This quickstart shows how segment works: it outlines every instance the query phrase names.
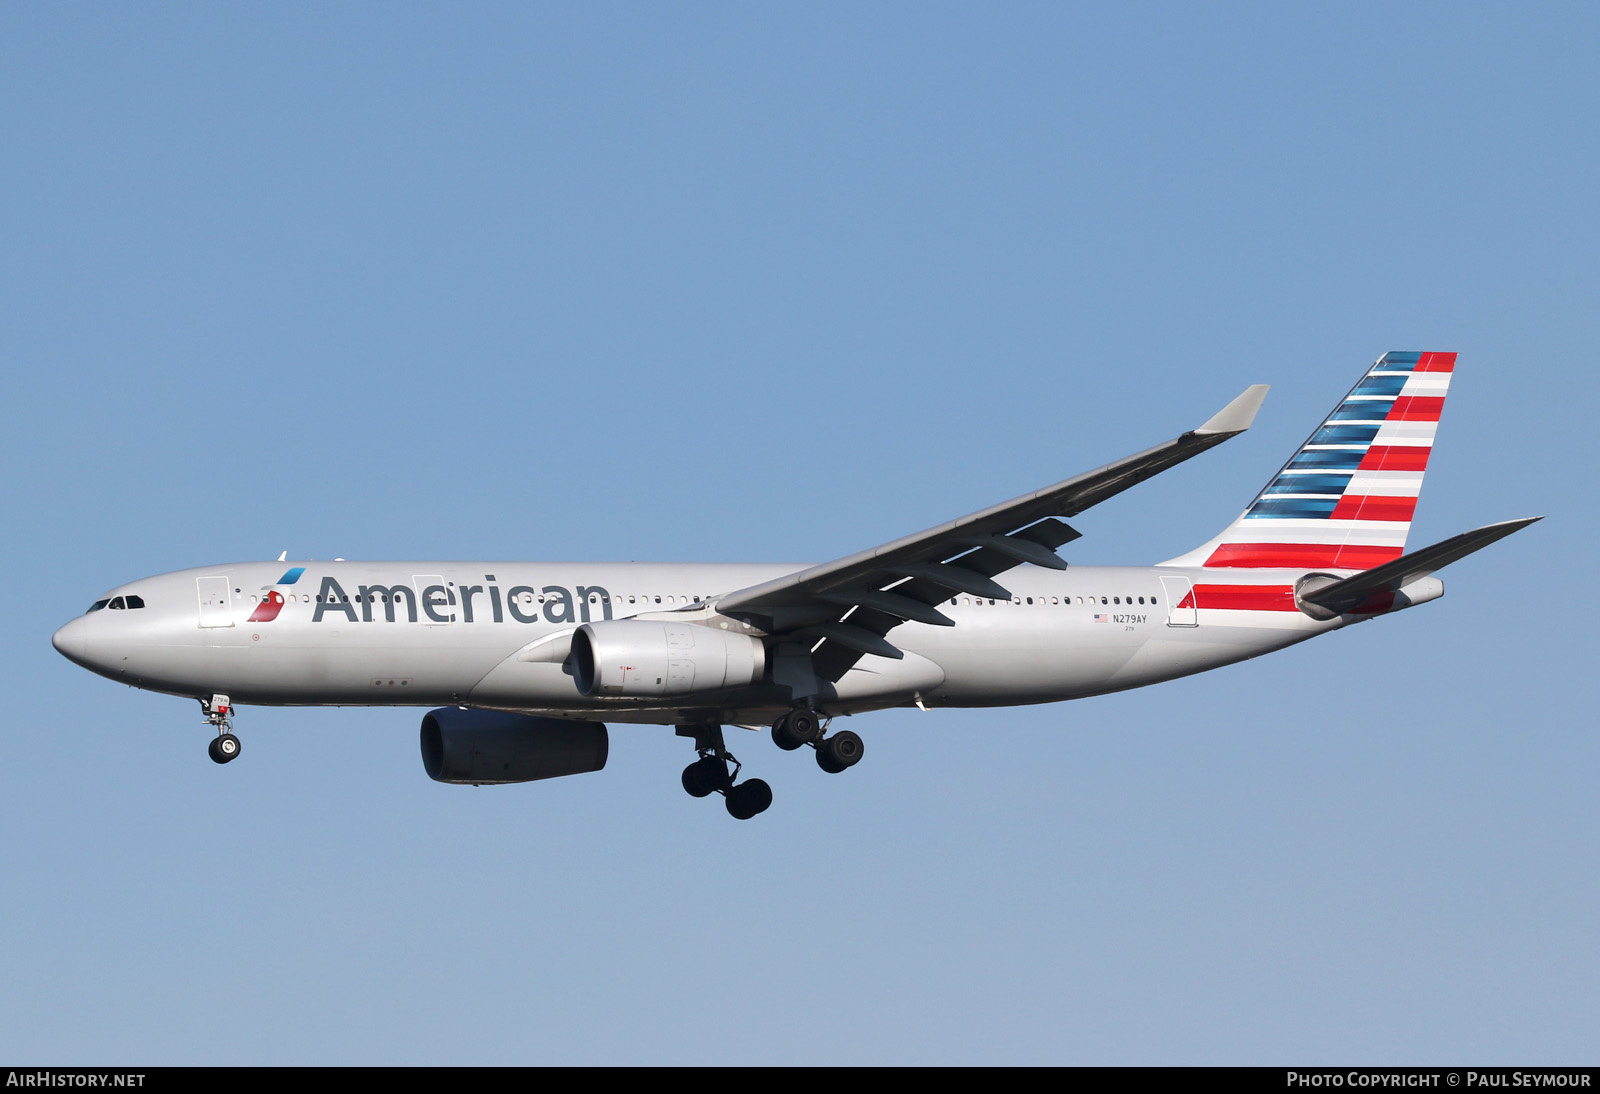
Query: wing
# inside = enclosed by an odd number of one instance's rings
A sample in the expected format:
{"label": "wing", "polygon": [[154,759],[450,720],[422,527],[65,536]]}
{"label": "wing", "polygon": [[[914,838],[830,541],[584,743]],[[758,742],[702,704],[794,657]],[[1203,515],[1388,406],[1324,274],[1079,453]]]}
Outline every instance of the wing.
{"label": "wing", "polygon": [[1267,385],[1251,386],[1201,426],[1174,439],[1095,470],[884,545],[721,596],[714,607],[723,614],[748,620],[767,631],[810,643],[822,640],[811,656],[816,675],[836,682],[864,652],[898,659],[902,654],[884,636],[905,620],[948,626],[954,623],[934,606],[958,592],[989,598],[1010,598],[1011,593],[994,578],[1025,562],[1060,570],[1067,566],[1054,549],[1080,536],[1059,517],[1070,517],[1247,429],[1266,395]]}

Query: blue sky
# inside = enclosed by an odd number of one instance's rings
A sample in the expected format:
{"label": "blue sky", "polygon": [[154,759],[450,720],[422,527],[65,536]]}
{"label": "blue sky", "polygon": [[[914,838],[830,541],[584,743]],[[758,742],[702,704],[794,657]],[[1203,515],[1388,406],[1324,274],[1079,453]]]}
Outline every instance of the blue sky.
{"label": "blue sky", "polygon": [[[1581,588],[1594,541],[1597,15],[1591,5],[479,5],[7,5],[0,9],[0,356],[5,368],[6,764],[0,784],[0,1056],[48,1063],[1036,1063],[1593,1062],[1600,952],[1592,633]],[[1108,461],[1195,425],[1250,382],[1274,385],[1254,431],[1079,518],[1074,563],[1151,563],[1195,546],[1231,519],[1373,358],[1391,348],[1462,354],[1412,542],[1526,514],[1549,519],[1447,571],[1444,600],[1264,659],[1181,682],[1057,707],[858,717],[868,758],[837,779],[754,738],[734,747],[777,793],[772,811],[743,825],[677,787],[688,746],[663,728],[617,727],[604,773],[506,789],[441,787],[420,771],[415,710],[243,710],[241,762],[216,769],[192,703],[117,687],[56,656],[48,635],[109,585],[173,568],[274,557],[818,561],[870,546]]]}

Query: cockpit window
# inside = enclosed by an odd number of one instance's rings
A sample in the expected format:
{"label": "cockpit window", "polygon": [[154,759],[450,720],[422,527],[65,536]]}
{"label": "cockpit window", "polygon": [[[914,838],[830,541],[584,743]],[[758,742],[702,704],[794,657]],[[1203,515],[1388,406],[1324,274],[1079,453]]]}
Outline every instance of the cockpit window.
{"label": "cockpit window", "polygon": [[127,595],[113,598],[102,599],[94,602],[87,612],[93,612],[108,608],[113,610],[142,609],[147,605],[141,596],[135,595]]}

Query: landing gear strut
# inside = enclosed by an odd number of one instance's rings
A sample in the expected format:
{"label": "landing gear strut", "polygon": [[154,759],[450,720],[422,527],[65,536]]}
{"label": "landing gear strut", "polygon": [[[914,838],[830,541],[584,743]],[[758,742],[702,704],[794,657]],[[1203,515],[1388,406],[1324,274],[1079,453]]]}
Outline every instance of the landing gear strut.
{"label": "landing gear strut", "polygon": [[207,723],[217,729],[219,735],[211,741],[208,747],[210,758],[218,764],[226,764],[238,756],[242,747],[239,739],[232,732],[230,716],[233,709],[228,695],[216,694],[209,700],[199,699]]}
{"label": "landing gear strut", "polygon": [[679,726],[678,735],[693,737],[699,758],[687,766],[682,773],[682,785],[686,792],[697,798],[719,793],[724,794],[726,810],[736,819],[747,820],[763,812],[771,805],[772,793],[770,786],[763,780],[756,778],[736,783],[742,764],[726,749],[720,725]]}
{"label": "landing gear strut", "polygon": [[819,767],[830,773],[839,773],[858,763],[863,756],[864,746],[860,737],[852,731],[841,731],[831,736],[824,736],[825,728],[814,712],[804,707],[796,707],[779,718],[772,727],[772,740],[782,749],[793,750],[809,744],[816,750],[816,757]]}

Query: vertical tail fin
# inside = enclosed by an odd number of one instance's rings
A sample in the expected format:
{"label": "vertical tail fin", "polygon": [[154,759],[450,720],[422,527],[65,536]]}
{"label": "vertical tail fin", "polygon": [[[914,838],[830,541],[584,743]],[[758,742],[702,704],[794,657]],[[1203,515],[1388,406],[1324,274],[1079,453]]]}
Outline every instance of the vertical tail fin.
{"label": "vertical tail fin", "polygon": [[1217,538],[1165,565],[1365,570],[1401,557],[1456,359],[1455,352],[1389,352],[1379,359],[1261,492],[1247,510]]}

